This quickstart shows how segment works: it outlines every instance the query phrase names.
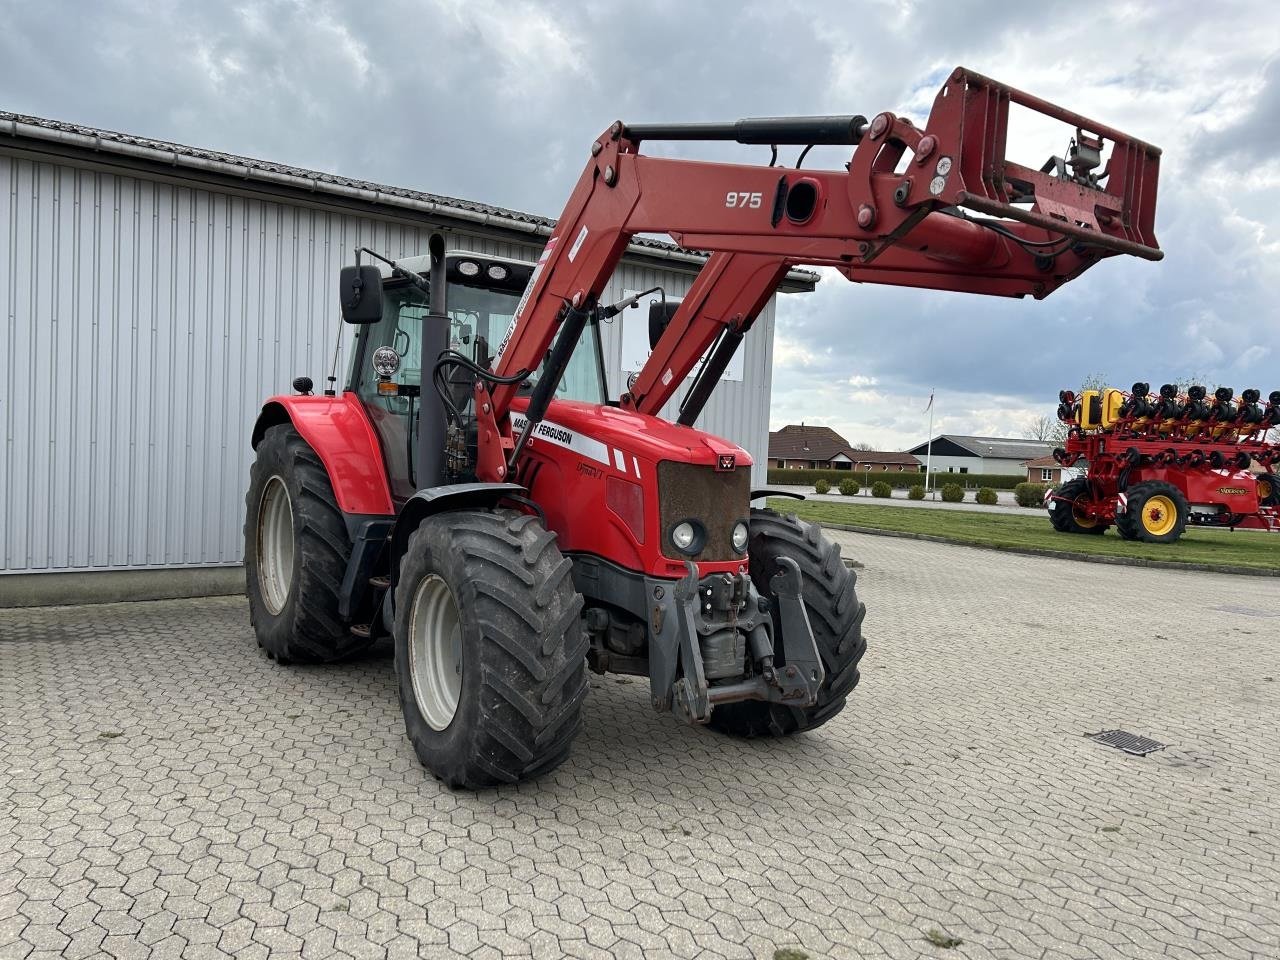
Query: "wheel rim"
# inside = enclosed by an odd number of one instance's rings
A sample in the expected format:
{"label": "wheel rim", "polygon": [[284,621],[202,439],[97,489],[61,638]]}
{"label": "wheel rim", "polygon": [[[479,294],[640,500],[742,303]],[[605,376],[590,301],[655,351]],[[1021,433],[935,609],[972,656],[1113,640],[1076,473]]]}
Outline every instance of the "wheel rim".
{"label": "wheel rim", "polygon": [[1083,498],[1077,498],[1072,504],[1072,515],[1076,525],[1082,528],[1087,529],[1093,528],[1098,522],[1097,518],[1091,517],[1084,512],[1087,506]]}
{"label": "wheel rim", "polygon": [[412,600],[409,622],[409,665],[414,696],[421,714],[433,730],[442,731],[450,725],[457,711],[462,683],[462,658],[461,625],[458,609],[448,585],[437,575],[429,575],[420,582]]}
{"label": "wheel rim", "polygon": [[1270,482],[1266,480],[1260,480],[1258,483],[1258,490],[1257,494],[1260,501],[1269,501],[1272,495],[1272,486]]}
{"label": "wheel rim", "polygon": [[294,568],[295,544],[292,507],[289,492],[280,476],[272,476],[264,488],[258,516],[257,561],[258,578],[264,602],[271,614],[277,615],[283,610],[291,588]]}
{"label": "wheel rim", "polygon": [[1164,495],[1158,495],[1150,498],[1143,507],[1142,517],[1144,527],[1148,533],[1154,536],[1162,536],[1168,533],[1174,528],[1177,518],[1177,511],[1172,499]]}

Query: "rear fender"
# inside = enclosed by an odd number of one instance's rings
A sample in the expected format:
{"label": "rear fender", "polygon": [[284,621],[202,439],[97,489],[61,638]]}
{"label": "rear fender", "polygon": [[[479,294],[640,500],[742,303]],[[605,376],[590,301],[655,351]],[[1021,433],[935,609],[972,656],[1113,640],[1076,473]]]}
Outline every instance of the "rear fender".
{"label": "rear fender", "polygon": [[391,516],[395,512],[379,443],[357,396],[348,392],[336,397],[312,396],[275,396],[266,402],[254,425],[251,442],[255,450],[268,428],[289,422],[319,456],[326,469],[340,508],[346,514]]}

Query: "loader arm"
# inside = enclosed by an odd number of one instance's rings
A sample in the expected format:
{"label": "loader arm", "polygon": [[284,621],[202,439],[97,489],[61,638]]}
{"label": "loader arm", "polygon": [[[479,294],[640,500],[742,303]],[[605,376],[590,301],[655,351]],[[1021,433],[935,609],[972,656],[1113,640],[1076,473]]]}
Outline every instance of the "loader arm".
{"label": "loader arm", "polygon": [[[793,264],[832,265],[851,280],[994,295],[1043,297],[1105,257],[1124,254],[1160,260],[1153,227],[1160,150],[1137,139],[959,67],[940,90],[924,129],[890,113],[861,117],[775,118],[720,124],[612,126],[600,136],[544,251],[491,367],[500,378],[547,364],[551,371],[572,346],[633,236],[665,233],[685,248],[712,253],[626,401],[653,412],[669,397],[721,330],[744,331]],[[699,139],[771,144],[848,144],[854,149],[846,169],[831,171],[670,159],[639,154],[645,139]],[[518,385],[478,383],[479,434],[477,472],[483,480],[503,481],[520,449],[506,418]],[[1071,152],[1037,169],[1005,159],[1009,111],[1013,104],[1077,128]],[[555,384],[535,390],[527,412],[526,437],[544,412]],[[1096,173],[1107,145],[1111,153],[1101,173]]]}
{"label": "loader arm", "polygon": [[[722,334],[733,339],[719,349],[727,350],[726,362],[791,267],[780,257],[754,254],[714,253],[700,272],[629,390],[621,399],[622,407],[656,415],[684,381],[686,375]],[[688,417],[683,410],[680,421],[692,423],[699,410],[688,407]]]}

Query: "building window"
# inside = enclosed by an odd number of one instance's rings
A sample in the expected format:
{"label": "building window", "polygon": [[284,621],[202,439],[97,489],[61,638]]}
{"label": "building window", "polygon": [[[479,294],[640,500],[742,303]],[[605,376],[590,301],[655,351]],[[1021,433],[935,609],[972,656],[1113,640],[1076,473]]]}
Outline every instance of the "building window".
{"label": "building window", "polygon": [[968,468],[966,467],[960,467],[958,471],[962,474],[967,474],[968,472]]}
{"label": "building window", "polygon": [[1041,482],[1051,482],[1053,479],[1053,470],[1050,468],[1041,468]]}

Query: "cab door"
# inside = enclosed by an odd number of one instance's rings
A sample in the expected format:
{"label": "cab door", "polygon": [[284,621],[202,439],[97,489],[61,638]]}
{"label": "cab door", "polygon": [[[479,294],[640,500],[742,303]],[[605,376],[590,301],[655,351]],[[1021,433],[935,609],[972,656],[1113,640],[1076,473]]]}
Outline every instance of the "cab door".
{"label": "cab door", "polygon": [[[410,498],[418,488],[414,474],[416,459],[417,425],[423,401],[436,402],[433,394],[424,397],[421,358],[422,317],[429,312],[425,295],[413,286],[390,287],[384,289],[384,312],[380,321],[363,329],[359,353],[361,369],[357,371],[356,390],[379,439],[393,500],[398,506]],[[390,372],[388,380],[397,387],[395,393],[379,392],[379,368]]]}

